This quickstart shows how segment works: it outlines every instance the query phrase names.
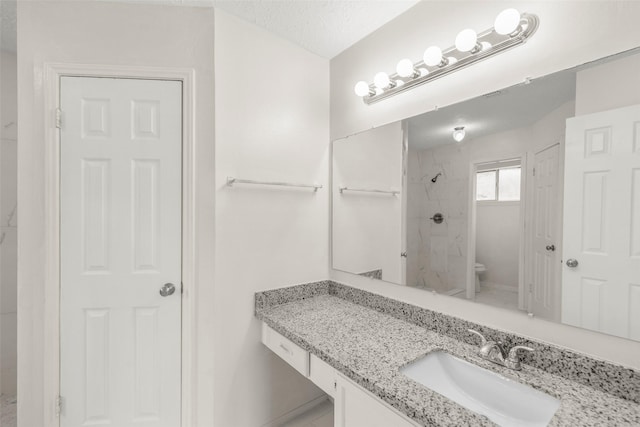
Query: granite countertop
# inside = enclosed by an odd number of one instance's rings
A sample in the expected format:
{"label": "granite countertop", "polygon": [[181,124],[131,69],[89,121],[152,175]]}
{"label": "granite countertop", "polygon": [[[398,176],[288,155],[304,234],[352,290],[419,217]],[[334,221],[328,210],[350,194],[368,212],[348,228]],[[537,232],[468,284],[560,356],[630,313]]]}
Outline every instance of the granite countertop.
{"label": "granite countertop", "polygon": [[318,357],[413,420],[426,426],[495,425],[487,418],[473,412],[413,381],[398,371],[402,366],[436,349],[442,349],[462,359],[533,387],[559,399],[561,403],[549,426],[611,426],[640,425],[640,404],[613,395],[525,364],[522,371],[513,371],[477,357],[478,348],[368,307],[354,303],[330,294],[321,294],[277,305],[257,307],[255,315],[275,330]]}

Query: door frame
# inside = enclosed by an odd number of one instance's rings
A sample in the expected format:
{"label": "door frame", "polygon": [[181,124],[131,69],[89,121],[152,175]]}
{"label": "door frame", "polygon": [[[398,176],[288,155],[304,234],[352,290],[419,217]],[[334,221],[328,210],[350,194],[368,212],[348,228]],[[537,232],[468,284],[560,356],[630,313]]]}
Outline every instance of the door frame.
{"label": "door frame", "polygon": [[181,360],[181,424],[185,427],[190,426],[195,418],[196,386],[195,368],[196,344],[196,304],[198,291],[196,275],[195,249],[196,245],[195,150],[195,70],[187,68],[176,68],[70,63],[45,63],[43,73],[45,141],[45,244],[44,248],[46,274],[44,280],[44,370],[44,395],[46,419],[45,427],[56,427],[60,425],[58,410],[60,387],[60,174],[60,132],[57,126],[60,101],[60,77],[84,77],[125,78],[151,80],[170,80],[182,82],[182,267]]}
{"label": "door frame", "polygon": [[518,277],[518,309],[525,310],[526,301],[524,300],[526,288],[525,283],[526,276],[525,275],[526,264],[525,253],[527,245],[527,236],[525,227],[526,209],[529,204],[527,198],[528,179],[527,172],[529,169],[527,152],[512,155],[502,154],[470,160],[469,172],[469,193],[467,202],[468,204],[469,220],[467,226],[468,237],[467,244],[466,299],[475,300],[476,221],[477,200],[475,200],[476,194],[476,174],[478,170],[478,166],[487,163],[510,159],[519,159],[521,170],[520,195],[519,224],[519,231],[520,237],[518,262],[519,266]]}

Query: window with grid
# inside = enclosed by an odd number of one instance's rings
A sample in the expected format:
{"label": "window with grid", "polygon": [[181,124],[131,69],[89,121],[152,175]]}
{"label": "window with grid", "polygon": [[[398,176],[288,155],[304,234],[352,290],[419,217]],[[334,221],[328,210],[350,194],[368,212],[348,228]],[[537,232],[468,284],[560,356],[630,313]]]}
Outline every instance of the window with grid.
{"label": "window with grid", "polygon": [[479,166],[476,176],[476,201],[491,201],[495,202],[520,201],[521,173],[520,160],[509,160]]}

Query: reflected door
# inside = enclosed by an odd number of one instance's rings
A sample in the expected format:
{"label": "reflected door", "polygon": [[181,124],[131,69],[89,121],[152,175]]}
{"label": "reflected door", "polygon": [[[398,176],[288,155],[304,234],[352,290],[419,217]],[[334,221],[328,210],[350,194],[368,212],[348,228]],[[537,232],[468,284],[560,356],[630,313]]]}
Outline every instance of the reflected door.
{"label": "reflected door", "polygon": [[564,323],[632,339],[640,339],[640,105],[572,118],[567,121],[565,167],[562,311],[562,319]]}
{"label": "reflected door", "polygon": [[61,157],[60,193],[61,239],[61,365],[60,392],[62,400],[61,426],[109,425],[114,426],[158,426],[175,427],[180,425],[181,349],[181,83],[174,81],[63,77],[61,81],[61,107],[63,120],[60,133]]}
{"label": "reflected door", "polygon": [[555,144],[535,154],[534,169],[534,175],[533,232],[532,242],[533,246],[532,271],[530,296],[531,300],[531,312],[540,317],[551,320],[557,321],[559,310],[559,291],[556,285],[559,239],[557,227],[558,207],[558,185],[559,145]]}

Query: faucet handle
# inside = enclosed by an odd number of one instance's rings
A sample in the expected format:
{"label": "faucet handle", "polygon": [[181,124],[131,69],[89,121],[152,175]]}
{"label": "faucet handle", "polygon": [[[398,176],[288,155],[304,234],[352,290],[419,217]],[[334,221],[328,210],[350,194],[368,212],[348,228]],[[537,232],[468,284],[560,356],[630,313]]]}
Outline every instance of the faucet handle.
{"label": "faucet handle", "polygon": [[479,332],[473,329],[468,329],[468,332],[470,332],[480,337],[481,339],[481,347],[484,347],[487,343],[487,341],[485,337]]}
{"label": "faucet handle", "polygon": [[518,356],[518,351],[521,350],[532,352],[534,351],[534,349],[526,346],[517,345],[510,349],[507,359],[505,361],[505,366],[515,370],[521,370],[521,364],[520,359]]}

